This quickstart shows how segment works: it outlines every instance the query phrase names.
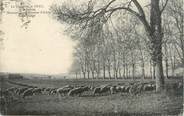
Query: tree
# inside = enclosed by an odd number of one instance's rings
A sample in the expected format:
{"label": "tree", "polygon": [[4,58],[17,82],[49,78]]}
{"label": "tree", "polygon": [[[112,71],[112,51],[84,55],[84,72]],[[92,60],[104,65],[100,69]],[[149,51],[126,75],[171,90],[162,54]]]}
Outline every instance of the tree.
{"label": "tree", "polygon": [[[184,16],[183,1],[181,0],[171,0],[171,2],[170,0],[167,8],[166,11],[165,11],[168,17],[171,17],[171,22],[175,25],[171,27],[176,28],[177,31],[173,33],[173,37],[177,39],[174,40],[177,47],[180,47],[178,48],[182,51],[181,52],[177,52],[180,57],[182,65],[183,63],[184,65],[184,41],[183,37],[184,29]],[[179,51],[178,49],[177,51]]]}
{"label": "tree", "polygon": [[81,71],[79,61],[77,59],[73,61],[75,62],[72,63],[72,68],[71,66],[70,72],[72,75],[75,74],[75,78],[78,79],[78,75]]}
{"label": "tree", "polygon": [[[111,0],[101,7],[99,7],[95,6],[95,2],[92,1],[94,0],[90,0],[87,5],[82,5],[87,7],[83,7],[81,6],[71,8],[71,6],[64,5],[60,7],[56,6],[52,7],[52,11],[57,18],[59,20],[74,25],[78,25],[83,28],[87,28],[91,27],[90,22],[97,20],[97,22],[99,22],[103,23],[102,26],[107,22],[109,18],[113,17],[113,14],[121,10],[124,10],[137,17],[142,23],[144,27],[147,34],[147,36],[149,40],[149,47],[153,62],[155,66],[156,80],[156,91],[161,91],[164,87],[164,78],[163,74],[162,57],[162,40],[163,36],[162,25],[162,19],[161,17],[164,10],[167,4],[168,0],[166,0],[164,4],[163,4],[161,9],[160,6],[161,1],[159,0],[150,0],[150,20],[148,21],[142,6],[140,4],[137,0],[131,0],[127,2],[117,2],[117,0]],[[135,6],[137,10],[136,11],[131,7]]]}

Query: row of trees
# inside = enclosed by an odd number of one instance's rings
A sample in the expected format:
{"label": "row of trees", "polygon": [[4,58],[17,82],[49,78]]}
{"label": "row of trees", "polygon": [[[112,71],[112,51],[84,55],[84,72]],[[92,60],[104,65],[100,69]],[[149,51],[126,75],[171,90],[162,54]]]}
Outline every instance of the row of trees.
{"label": "row of trees", "polygon": [[[78,76],[85,78],[101,78],[106,79],[104,78],[113,79],[122,78],[126,79],[129,78],[134,79],[140,76],[143,80],[148,77],[155,79],[155,68],[152,61],[149,50],[148,51],[147,42],[143,32],[141,35],[139,30],[141,30],[140,25],[132,15],[128,15],[130,22],[126,22],[126,24],[122,24],[122,21],[117,23],[119,25],[116,25],[110,22],[105,27],[104,32],[100,35],[101,37],[93,37],[91,36],[84,38],[83,42],[79,42],[74,55],[75,56],[75,60],[72,67],[71,72],[75,74],[77,79]],[[165,77],[175,76],[175,69],[179,66],[177,65],[182,64],[183,57],[181,56],[182,51],[182,44],[180,43],[182,39],[178,37],[180,33],[172,34],[177,32],[177,27],[173,25],[176,22],[170,23],[164,21],[165,35],[163,42],[163,61],[164,67]],[[170,17],[170,15],[166,14],[166,18]],[[109,26],[114,28],[110,31]],[[102,41],[97,41],[100,39]],[[98,40],[94,40],[97,38]]]}
{"label": "row of trees", "polygon": [[183,63],[184,54],[183,53],[183,9],[181,0],[170,1],[168,0],[152,0],[145,6],[136,0],[128,0],[120,1],[116,0],[98,1],[90,0],[88,3],[80,5],[74,5],[65,3],[61,6],[54,5],[51,9],[54,15],[59,21],[63,21],[71,26],[68,30],[72,38],[78,40],[78,46],[76,47],[74,67],[73,71],[82,72],[84,78],[89,77],[90,72],[93,78],[100,77],[101,72],[104,78],[108,76],[108,78],[129,77],[136,78],[136,71],[137,67],[141,67],[141,77],[145,78],[145,72],[149,63],[151,68],[150,72],[156,79],[156,90],[161,91],[164,87],[164,79],[163,62],[165,68],[166,76],[168,76],[170,65],[173,73],[176,66],[176,64]]}
{"label": "row of trees", "polygon": [[[135,28],[137,24],[135,23],[121,24],[124,22],[119,22],[117,23],[122,25],[119,26],[114,24],[110,20],[104,27],[103,31],[94,37],[92,36],[84,36],[83,41],[85,42],[80,42],[76,48],[76,51],[74,55],[76,58],[74,65],[79,66],[81,67],[79,68],[78,68],[74,66],[73,72],[82,72],[84,78],[91,78],[89,77],[96,78],[102,77],[105,78],[127,78],[132,77],[133,79],[136,75],[136,66],[140,64],[141,64],[142,68],[142,76],[145,77],[145,69],[144,64],[147,56],[145,50],[146,50],[144,46],[143,45],[144,42],[139,36],[136,32]],[[89,30],[91,31],[95,31],[96,29],[94,30]],[[121,33],[118,32],[120,31]],[[96,33],[98,32],[93,32]]]}

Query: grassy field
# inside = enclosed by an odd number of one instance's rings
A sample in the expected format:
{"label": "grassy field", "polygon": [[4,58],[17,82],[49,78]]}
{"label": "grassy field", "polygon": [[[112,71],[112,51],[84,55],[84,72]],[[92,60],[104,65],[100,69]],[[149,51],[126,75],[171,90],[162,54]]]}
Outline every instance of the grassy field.
{"label": "grassy field", "polygon": [[[145,116],[149,115],[153,116],[158,115],[182,115],[183,107],[182,108],[183,102],[183,92],[176,91],[172,89],[173,82],[174,83],[182,80],[169,79],[166,83],[166,91],[162,93],[155,93],[154,91],[150,92],[144,92],[140,94],[136,95],[132,95],[124,93],[124,94],[120,93],[109,95],[109,94],[101,96],[93,96],[91,91],[85,93],[80,97],[77,96],[73,97],[66,96],[60,97],[57,95],[37,95],[29,97],[24,99],[19,96],[15,96],[14,100],[7,104],[6,103],[7,110],[7,114],[25,115],[27,114],[32,115],[36,115],[40,114],[44,115],[48,114],[52,115],[75,116],[129,116],[136,115]],[[79,79],[77,80],[73,79],[63,80],[65,79],[49,80],[27,79],[21,80],[14,80],[14,82],[19,83],[23,83],[29,85],[40,87],[60,87],[66,85],[91,85],[96,86],[104,84],[111,84],[126,83],[133,80],[87,80]],[[22,87],[19,85],[10,83],[5,79],[1,84],[1,88],[4,89],[11,87]],[[145,81],[151,81],[150,79]]]}

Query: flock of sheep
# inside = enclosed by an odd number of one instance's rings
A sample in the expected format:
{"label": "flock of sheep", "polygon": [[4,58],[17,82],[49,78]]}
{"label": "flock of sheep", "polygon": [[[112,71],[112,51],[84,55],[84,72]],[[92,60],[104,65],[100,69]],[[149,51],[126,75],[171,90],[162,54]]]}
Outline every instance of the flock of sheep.
{"label": "flock of sheep", "polygon": [[89,91],[91,91],[92,95],[102,95],[106,93],[112,94],[120,92],[127,93],[136,94],[141,92],[142,91],[150,91],[155,90],[155,84],[150,82],[151,83],[137,83],[139,84],[132,83],[126,84],[108,85],[102,85],[97,87],[91,86],[74,86],[68,85],[58,88],[48,88],[30,87],[20,87],[22,88],[12,87],[5,90],[4,91],[0,90],[1,96],[10,96],[15,95],[15,94],[20,96],[23,98],[25,98],[29,96],[35,96],[33,95],[43,94],[52,95],[57,94],[61,96],[81,96],[84,92]]}
{"label": "flock of sheep", "polygon": [[[84,92],[90,92],[92,96],[100,95],[104,95],[104,94],[108,95],[118,93],[129,93],[135,95],[140,93],[144,91],[152,91],[156,89],[156,87],[155,83],[151,82],[146,82],[148,83],[130,83],[122,84],[122,83],[114,85],[107,84],[105,85],[101,85],[97,87],[91,86],[76,86],[68,85],[58,88],[53,88],[47,87],[49,88],[30,87],[16,88],[18,87],[12,87],[5,90],[4,91],[0,89],[1,96],[1,100],[3,97],[9,96],[8,97],[16,95],[20,96],[23,98],[25,98],[29,96],[40,95],[42,94],[47,95],[56,95],[56,94],[60,96],[82,96]],[[177,88],[181,88],[183,84],[177,84]]]}
{"label": "flock of sheep", "polygon": [[[87,95],[92,97],[106,95],[110,95],[118,93],[124,93],[134,95],[136,95],[145,91],[152,91],[156,90],[156,86],[154,82],[141,83],[139,82],[135,82],[133,83],[120,83],[115,85],[109,84],[97,86],[76,86],[68,85],[58,88],[45,87],[45,88],[29,86],[27,85],[28,86],[12,87],[8,88],[4,90],[5,89],[0,88],[0,111],[5,112],[7,112],[7,108],[6,105],[7,105],[16,99],[19,98],[25,99],[25,98],[37,95],[49,95],[47,96],[54,95],[58,95],[59,97],[60,98],[64,96],[71,96],[73,97],[78,96],[82,96],[84,97],[87,93]],[[177,82],[173,86],[176,91],[181,90],[183,91],[183,83],[181,82]]]}

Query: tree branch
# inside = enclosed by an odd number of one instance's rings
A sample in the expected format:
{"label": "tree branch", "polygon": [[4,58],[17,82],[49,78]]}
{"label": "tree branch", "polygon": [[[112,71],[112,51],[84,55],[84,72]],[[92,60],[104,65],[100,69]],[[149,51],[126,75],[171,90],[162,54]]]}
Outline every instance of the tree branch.
{"label": "tree branch", "polygon": [[107,12],[111,12],[111,14],[116,11],[118,10],[122,10],[123,9],[133,14],[138,17],[140,17],[139,13],[138,13],[135,11],[127,7],[118,7],[111,9],[107,10]]}
{"label": "tree branch", "polygon": [[112,3],[116,1],[117,0],[113,0],[109,2],[104,9],[107,9]]}
{"label": "tree branch", "polygon": [[145,14],[143,9],[137,0],[132,0],[138,10],[140,14],[140,15],[145,17]]}
{"label": "tree branch", "polygon": [[[129,12],[133,15],[139,18],[142,23],[143,23],[145,27],[147,32],[150,33],[151,33],[151,28],[147,20],[146,19],[145,14],[142,7],[141,6],[137,0],[132,0],[128,2],[128,6],[125,6],[125,4],[122,6],[117,7],[113,8],[109,8],[111,4],[115,2],[117,0],[111,0],[108,4],[103,7],[96,10],[97,11],[92,11],[88,12],[88,11],[83,13],[79,11],[74,11],[71,9],[67,9],[65,8],[63,13],[63,9],[56,9],[56,10],[59,14],[58,13],[58,17],[67,22],[74,23],[74,24],[78,23],[82,23],[89,20],[93,19],[97,17],[97,18],[100,17],[98,18],[104,17],[105,14],[108,14],[108,16],[106,20],[108,20],[109,16],[110,18],[111,16],[115,11],[120,10],[125,10]],[[131,2],[133,2],[138,10],[138,12],[137,12],[133,10],[129,7]]]}
{"label": "tree branch", "polygon": [[168,2],[168,0],[166,0],[166,2],[165,3],[160,11],[160,13],[162,13],[166,7]]}

